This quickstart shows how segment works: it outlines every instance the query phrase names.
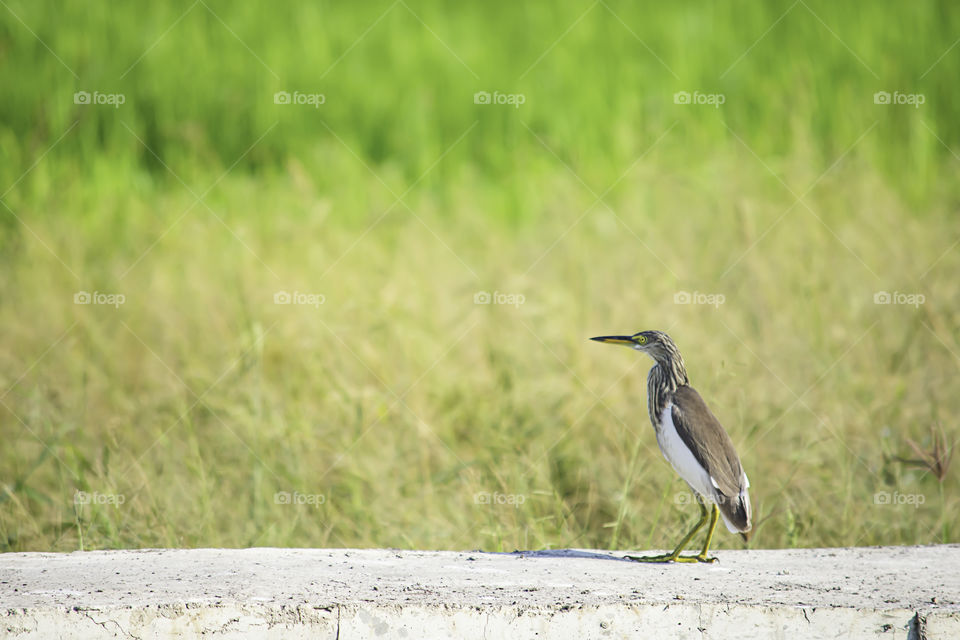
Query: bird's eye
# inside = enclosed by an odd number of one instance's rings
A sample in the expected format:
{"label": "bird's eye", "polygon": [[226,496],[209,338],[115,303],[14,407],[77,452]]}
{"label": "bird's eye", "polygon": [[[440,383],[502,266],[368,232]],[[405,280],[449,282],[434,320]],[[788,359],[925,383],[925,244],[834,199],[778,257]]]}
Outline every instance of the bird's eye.
{"label": "bird's eye", "polygon": [[646,344],[647,340],[646,336],[641,335],[636,338],[637,343],[641,345],[642,345]]}

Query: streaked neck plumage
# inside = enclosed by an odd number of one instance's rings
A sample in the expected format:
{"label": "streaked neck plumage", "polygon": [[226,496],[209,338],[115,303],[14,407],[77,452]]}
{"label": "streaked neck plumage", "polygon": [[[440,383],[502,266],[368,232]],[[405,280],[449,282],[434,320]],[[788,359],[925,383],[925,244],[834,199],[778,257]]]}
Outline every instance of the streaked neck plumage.
{"label": "streaked neck plumage", "polygon": [[655,429],[659,431],[662,414],[667,405],[669,396],[680,386],[690,384],[682,357],[677,350],[669,359],[658,359],[655,365],[650,370],[648,376],[648,409],[651,421]]}

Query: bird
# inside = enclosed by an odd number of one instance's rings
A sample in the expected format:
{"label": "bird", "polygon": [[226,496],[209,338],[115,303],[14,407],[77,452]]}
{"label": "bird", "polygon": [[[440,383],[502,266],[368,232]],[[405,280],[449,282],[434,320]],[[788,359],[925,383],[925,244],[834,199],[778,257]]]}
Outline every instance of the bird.
{"label": "bird", "polygon": [[[649,416],[654,428],[658,445],[664,457],[693,491],[700,509],[700,519],[669,554],[650,556],[624,556],[632,561],[665,563],[678,562],[716,563],[716,558],[709,556],[709,549],[718,520],[722,518],[730,533],[739,533],[747,540],[752,527],[752,512],[748,489],[749,481],[730,437],[697,391],[690,385],[684,361],[677,346],[671,337],[662,331],[646,330],[630,335],[597,336],[590,339],[602,343],[626,346],[649,355],[655,362],[649,372],[647,382]],[[687,544],[710,520],[702,550],[697,555],[681,555]]]}

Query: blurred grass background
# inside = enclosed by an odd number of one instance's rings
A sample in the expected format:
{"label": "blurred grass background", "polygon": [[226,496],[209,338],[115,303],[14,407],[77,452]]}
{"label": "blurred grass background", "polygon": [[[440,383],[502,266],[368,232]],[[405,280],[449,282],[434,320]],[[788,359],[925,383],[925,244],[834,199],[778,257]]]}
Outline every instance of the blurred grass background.
{"label": "blurred grass background", "polygon": [[[646,411],[646,358],[585,341],[593,335],[657,328],[671,332],[684,354],[691,378],[734,438],[751,479],[758,547],[956,542],[960,513],[956,472],[921,465],[919,452],[956,439],[960,207],[960,10],[949,2],[528,3],[376,2],[162,2],[149,4],[5,1],[0,11],[0,280],[0,551],[170,546],[391,546],[424,548],[667,547],[696,515],[680,482],[658,452]],[[322,294],[320,306],[273,304],[279,291]],[[923,305],[874,305],[879,291],[924,295]],[[124,295],[121,306],[74,304],[78,291]],[[324,95],[322,106],[274,103],[280,91]],[[524,95],[522,106],[474,103],[480,91]],[[674,103],[680,91],[724,95],[722,106]],[[74,103],[78,91],[123,95],[121,106]],[[874,103],[879,91],[923,95],[922,106]],[[675,304],[679,291],[724,296],[721,306]],[[524,297],[522,304],[474,304],[483,291]],[[723,534],[715,544],[738,548],[740,539]]]}

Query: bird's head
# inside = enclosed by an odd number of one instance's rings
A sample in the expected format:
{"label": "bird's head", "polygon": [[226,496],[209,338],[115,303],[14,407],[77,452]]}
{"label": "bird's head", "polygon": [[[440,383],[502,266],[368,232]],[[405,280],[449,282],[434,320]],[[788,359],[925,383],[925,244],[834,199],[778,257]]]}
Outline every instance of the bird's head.
{"label": "bird's head", "polygon": [[669,335],[661,331],[650,330],[638,332],[632,335],[606,336],[593,337],[592,340],[609,344],[617,344],[629,347],[645,353],[658,363],[667,364],[678,360],[682,362],[678,348]]}

